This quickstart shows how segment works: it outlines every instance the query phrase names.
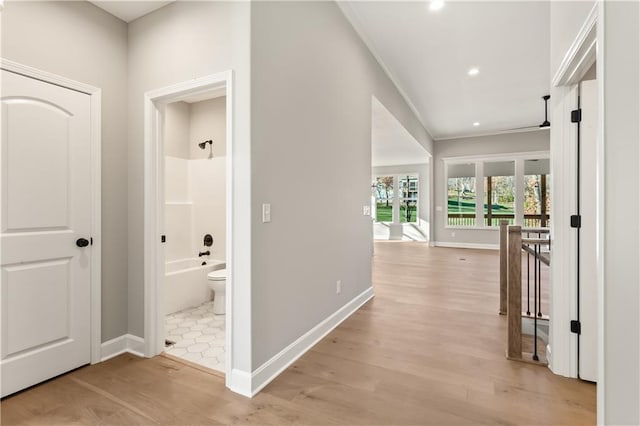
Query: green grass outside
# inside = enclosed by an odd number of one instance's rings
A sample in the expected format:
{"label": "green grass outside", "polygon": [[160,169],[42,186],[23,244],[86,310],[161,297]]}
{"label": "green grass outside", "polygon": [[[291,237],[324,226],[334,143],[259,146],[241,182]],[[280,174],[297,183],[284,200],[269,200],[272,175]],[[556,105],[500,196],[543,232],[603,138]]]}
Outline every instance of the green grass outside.
{"label": "green grass outside", "polygon": [[[448,198],[448,213],[456,214],[457,213],[468,213],[472,214],[475,213],[475,207],[476,205],[474,200],[468,201],[462,200],[459,204],[457,198]],[[499,204],[492,204],[492,213],[497,214],[514,214],[514,207],[512,203],[507,205]],[[484,205],[484,212],[487,213],[487,205]]]}
{"label": "green grass outside", "polygon": [[[457,198],[449,198],[448,203],[448,213],[453,214],[459,213],[466,214],[475,214],[475,201],[463,200],[458,204]],[[376,221],[381,222],[392,222],[392,205],[386,206],[386,203],[377,203]],[[492,204],[492,213],[497,214],[514,214],[514,208],[513,204],[506,205],[500,204]],[[400,205],[400,222],[406,222],[405,206]],[[411,215],[409,222],[416,222],[416,212],[415,208],[412,208]],[[487,212],[487,206],[485,205],[484,211]]]}
{"label": "green grass outside", "polygon": [[[378,203],[376,209],[376,222],[393,222],[392,213],[392,207],[391,202],[387,208],[386,203]],[[405,207],[401,205],[400,208],[400,222],[402,223],[407,222],[406,217],[406,211]],[[416,222],[416,209],[412,208],[409,222]]]}
{"label": "green grass outside", "polygon": [[448,213],[475,213],[475,201],[469,201],[461,200],[459,204],[457,198],[448,198]]}

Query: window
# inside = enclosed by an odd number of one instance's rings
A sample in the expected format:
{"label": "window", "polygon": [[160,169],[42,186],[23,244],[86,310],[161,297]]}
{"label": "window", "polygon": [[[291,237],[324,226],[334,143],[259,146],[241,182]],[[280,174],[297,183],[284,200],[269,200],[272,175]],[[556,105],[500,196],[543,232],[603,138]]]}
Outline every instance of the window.
{"label": "window", "polygon": [[454,227],[468,227],[497,228],[502,220],[507,220],[509,224],[518,224],[526,228],[548,228],[550,224],[549,216],[551,209],[550,184],[550,163],[547,152],[515,154],[512,158],[495,156],[491,161],[485,158],[445,159],[446,201],[447,205],[445,226]]}
{"label": "window", "polygon": [[476,189],[475,164],[450,164],[447,168],[447,224],[453,226],[474,226],[476,223]]}
{"label": "window", "polygon": [[515,163],[511,161],[504,162],[484,162],[484,217],[486,226],[499,226],[500,220],[508,220],[510,225],[515,223],[515,190],[514,167]]}
{"label": "window", "polygon": [[550,178],[549,173],[550,165],[548,159],[536,159],[532,160],[525,160],[524,165],[524,226],[532,228],[549,227],[550,225],[549,217],[551,208],[550,185]]}
{"label": "window", "polygon": [[400,223],[408,222],[413,223],[417,222],[418,191],[418,175],[400,175],[399,180],[400,214]]}
{"label": "window", "polygon": [[393,190],[394,180],[393,176],[384,176],[382,177],[377,177],[375,181],[376,214],[375,221],[378,222],[392,222],[393,220],[392,212],[393,200]]}
{"label": "window", "polygon": [[[375,222],[418,223],[418,199],[419,183],[418,174],[410,174],[382,176],[376,177],[372,186],[374,191],[375,203]],[[394,210],[394,199],[397,203],[395,213]]]}

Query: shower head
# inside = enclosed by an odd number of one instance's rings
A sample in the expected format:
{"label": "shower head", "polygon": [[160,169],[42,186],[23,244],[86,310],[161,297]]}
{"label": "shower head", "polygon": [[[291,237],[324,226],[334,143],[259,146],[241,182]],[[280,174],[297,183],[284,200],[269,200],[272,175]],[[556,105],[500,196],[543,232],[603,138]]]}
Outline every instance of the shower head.
{"label": "shower head", "polygon": [[207,144],[211,144],[212,146],[212,140],[209,140],[202,142],[198,144],[199,147],[204,150],[205,149]]}

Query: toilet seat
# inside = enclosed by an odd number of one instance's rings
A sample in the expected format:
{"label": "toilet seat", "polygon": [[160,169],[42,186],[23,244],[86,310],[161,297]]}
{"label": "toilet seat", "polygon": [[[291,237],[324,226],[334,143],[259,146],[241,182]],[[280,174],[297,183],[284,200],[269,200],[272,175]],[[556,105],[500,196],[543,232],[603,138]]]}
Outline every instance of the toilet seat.
{"label": "toilet seat", "polygon": [[218,270],[217,270],[210,272],[207,276],[209,281],[222,281],[226,280],[226,268]]}

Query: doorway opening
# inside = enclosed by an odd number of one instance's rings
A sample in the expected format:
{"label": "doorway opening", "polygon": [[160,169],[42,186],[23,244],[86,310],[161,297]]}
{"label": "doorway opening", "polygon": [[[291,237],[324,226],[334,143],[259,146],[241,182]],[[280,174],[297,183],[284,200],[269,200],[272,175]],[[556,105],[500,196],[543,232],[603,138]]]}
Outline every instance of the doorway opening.
{"label": "doorway opening", "polygon": [[387,240],[428,242],[430,229],[430,196],[429,191],[431,156],[378,99],[372,96],[372,172],[371,195],[371,213],[373,225],[373,236],[375,240]]}
{"label": "doorway opening", "polygon": [[164,272],[165,340],[165,353],[223,373],[225,362],[226,235],[226,125],[226,93],[216,93],[204,95],[200,94],[167,104],[164,111],[164,204],[160,206],[164,211],[164,248],[165,268]]}
{"label": "doorway opening", "polygon": [[419,206],[422,200],[420,196],[420,175],[416,172],[410,172],[392,175],[374,176],[372,187],[373,192],[372,215],[374,223],[374,239],[383,240],[395,240],[427,242],[427,230],[423,229]]}
{"label": "doorway opening", "polygon": [[231,355],[232,292],[225,290],[231,286],[232,206],[231,199],[232,153],[232,72],[228,71],[146,93],[145,140],[146,144],[145,167],[145,356],[153,356],[164,353],[219,372],[230,378]]}

